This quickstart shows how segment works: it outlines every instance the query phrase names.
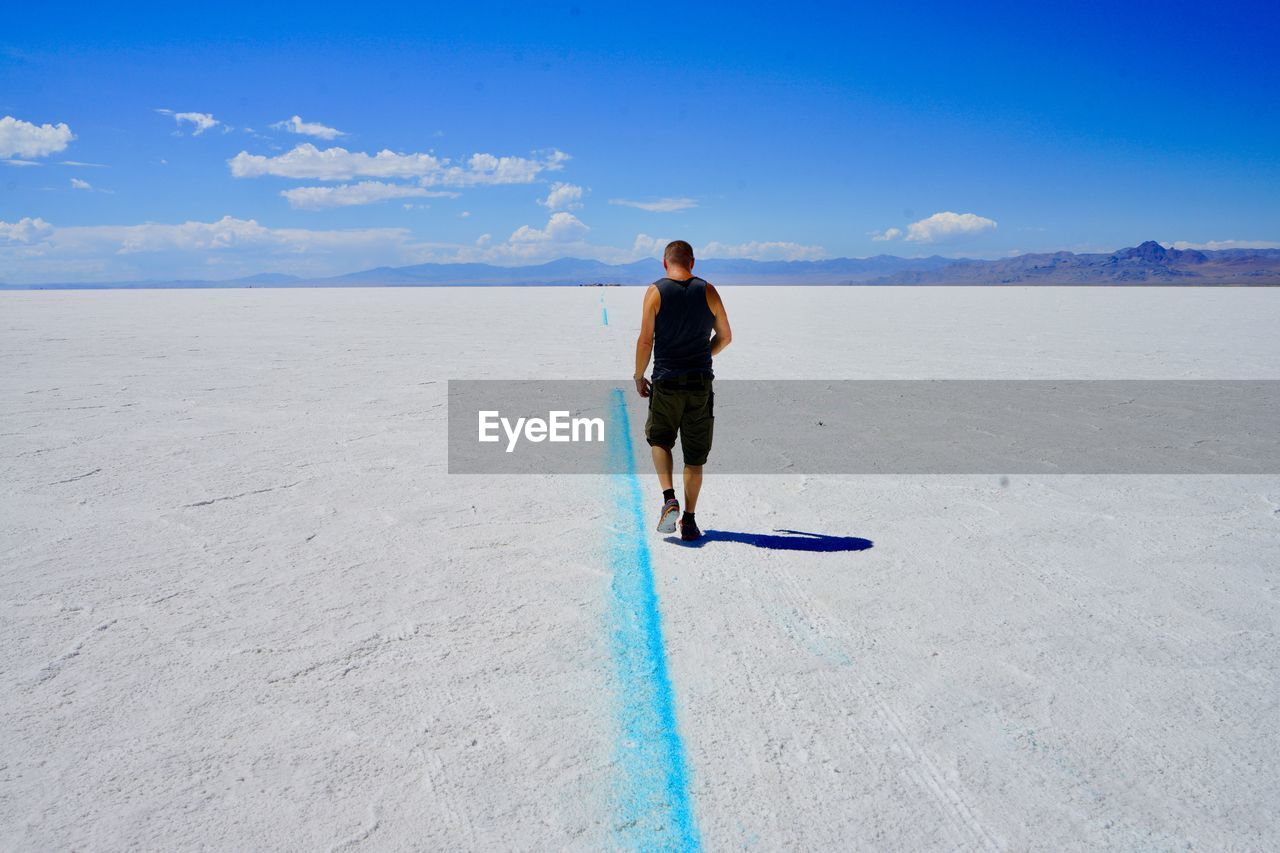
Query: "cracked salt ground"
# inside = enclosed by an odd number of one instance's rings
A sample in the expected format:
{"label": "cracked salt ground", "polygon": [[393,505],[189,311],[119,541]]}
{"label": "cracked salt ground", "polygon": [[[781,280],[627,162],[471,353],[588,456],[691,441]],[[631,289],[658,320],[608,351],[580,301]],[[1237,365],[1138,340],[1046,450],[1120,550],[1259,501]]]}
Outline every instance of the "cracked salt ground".
{"label": "cracked salt ground", "polygon": [[[448,477],[444,472],[446,379],[628,376],[641,290],[610,289],[608,327],[593,292],[499,288],[0,293],[0,849],[594,849],[619,847],[616,670],[606,622],[611,577],[609,480],[591,477]],[[692,550],[648,538],[693,819],[707,849],[1278,849],[1280,787],[1279,481],[1273,477],[717,477],[712,468],[698,513],[705,527],[734,534]],[[1280,378],[1280,290],[955,288],[727,288],[736,341],[716,366],[722,378],[782,378],[797,363],[813,378]],[[874,541],[874,548],[831,552],[770,549],[776,529]]]}
{"label": "cracked salt ground", "polygon": [[281,489],[289,489],[299,484],[296,482],[284,485],[276,486],[242,492],[238,494],[221,496],[183,505],[184,508],[190,508],[207,506],[218,502],[236,500],[245,497],[263,494]]}

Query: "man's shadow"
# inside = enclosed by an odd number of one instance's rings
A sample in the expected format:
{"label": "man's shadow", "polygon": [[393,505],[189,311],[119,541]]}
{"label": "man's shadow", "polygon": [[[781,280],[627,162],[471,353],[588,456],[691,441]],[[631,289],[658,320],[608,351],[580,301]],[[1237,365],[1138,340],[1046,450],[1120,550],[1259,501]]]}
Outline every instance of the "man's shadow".
{"label": "man's shadow", "polygon": [[846,552],[867,550],[873,547],[873,541],[859,537],[834,536],[790,530],[775,530],[773,534],[758,534],[707,529],[699,540],[688,542],[676,536],[666,537],[665,541],[691,548],[700,548],[711,542],[734,542],[772,550],[806,551],[811,552]]}

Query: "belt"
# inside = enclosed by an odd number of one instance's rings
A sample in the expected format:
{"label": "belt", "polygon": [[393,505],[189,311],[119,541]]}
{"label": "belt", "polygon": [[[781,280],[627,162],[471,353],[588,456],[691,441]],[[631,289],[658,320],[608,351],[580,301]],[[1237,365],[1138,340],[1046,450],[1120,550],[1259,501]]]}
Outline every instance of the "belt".
{"label": "belt", "polygon": [[703,386],[709,384],[713,378],[711,374],[700,371],[695,373],[683,374],[673,377],[657,380],[652,384],[662,387],[669,388],[699,386]]}

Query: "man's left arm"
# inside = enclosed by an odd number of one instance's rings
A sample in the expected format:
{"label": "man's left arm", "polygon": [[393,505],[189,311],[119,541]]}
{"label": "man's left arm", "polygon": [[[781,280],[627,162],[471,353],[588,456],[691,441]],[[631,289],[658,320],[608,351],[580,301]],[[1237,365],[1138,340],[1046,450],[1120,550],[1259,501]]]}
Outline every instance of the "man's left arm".
{"label": "man's left arm", "polygon": [[708,306],[714,315],[713,335],[710,343],[712,356],[716,355],[728,346],[732,340],[732,332],[722,300],[713,285],[707,284]]}

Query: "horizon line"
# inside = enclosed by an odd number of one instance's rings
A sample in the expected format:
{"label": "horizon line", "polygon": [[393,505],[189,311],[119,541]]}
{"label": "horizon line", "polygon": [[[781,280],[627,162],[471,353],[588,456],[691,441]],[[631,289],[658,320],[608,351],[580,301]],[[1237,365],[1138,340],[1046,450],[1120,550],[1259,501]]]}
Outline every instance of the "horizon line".
{"label": "horizon line", "polygon": [[[248,283],[253,279],[286,279],[297,283],[334,281],[345,277],[385,270],[395,271],[419,267],[438,267],[469,266],[511,271],[525,269],[534,269],[568,261],[595,264],[607,267],[626,267],[645,262],[660,263],[660,258],[642,258],[631,261],[615,262],[571,256],[562,256],[544,261],[508,265],[484,261],[428,261],[398,266],[384,265],[325,275],[308,276],[281,272],[258,272],[222,279],[188,278],[163,278],[92,280],[45,282],[0,282],[0,288],[9,289],[112,287],[125,285],[204,284],[210,285]],[[1185,246],[1181,249],[1174,248],[1179,241],[1168,242],[1150,240],[1136,245],[1097,251],[1077,251],[1066,249],[1021,252],[990,257],[975,256],[951,256],[939,254],[908,256],[885,253],[863,256],[841,256],[817,258],[771,259],[712,257],[697,259],[703,262],[744,262],[750,264],[811,264],[844,261],[864,261],[887,258],[903,261],[921,261],[939,259],[954,263],[967,262],[998,262],[1036,255],[1108,255],[1154,242],[1167,251],[1192,251],[1215,254],[1227,251],[1264,253],[1280,251],[1280,247],[1226,247],[1214,249]],[[455,284],[420,286],[465,286],[463,282]],[[347,286],[335,281],[333,287]],[[400,283],[386,286],[405,286]]]}

